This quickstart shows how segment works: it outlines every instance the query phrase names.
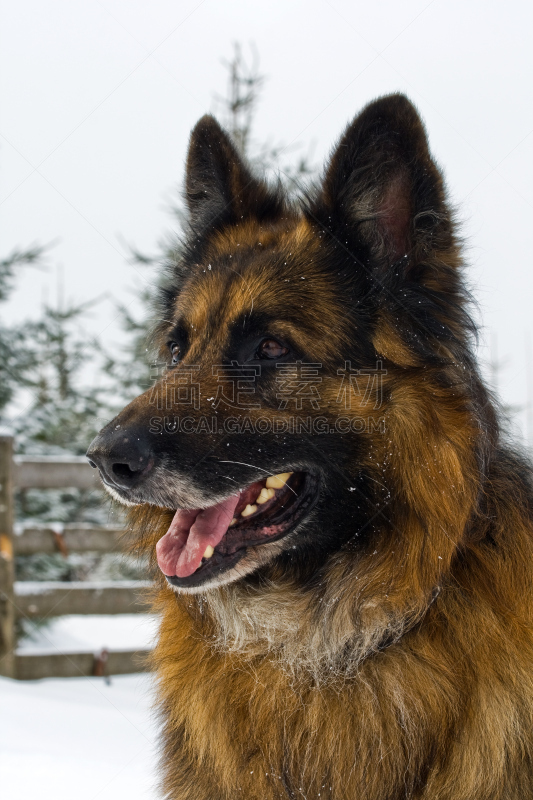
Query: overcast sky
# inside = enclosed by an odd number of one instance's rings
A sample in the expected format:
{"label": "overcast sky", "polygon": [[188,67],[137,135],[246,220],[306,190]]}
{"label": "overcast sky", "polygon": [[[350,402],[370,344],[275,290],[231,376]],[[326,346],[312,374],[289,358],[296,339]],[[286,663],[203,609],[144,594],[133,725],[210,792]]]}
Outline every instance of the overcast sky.
{"label": "overcast sky", "polygon": [[[256,44],[267,80],[256,120],[255,138],[313,145],[316,161],[323,159],[348,121],[373,97],[400,89],[416,103],[427,125],[432,150],[443,169],[467,239],[471,281],[481,309],[484,342],[497,342],[498,357],[505,362],[498,379],[504,401],[525,407],[527,402],[528,340],[532,333],[533,282],[531,248],[533,193],[532,2],[476,0],[408,0],[364,3],[345,0],[271,0],[267,3],[238,0],[90,0],[20,0],[4,5],[0,26],[1,91],[0,114],[0,255],[5,255],[15,246],[56,241],[45,272],[25,268],[10,303],[1,309],[5,320],[18,321],[37,312],[43,301],[57,302],[59,273],[63,275],[64,295],[78,302],[104,293],[130,301],[130,289],[146,280],[145,272],[126,263],[127,241],[151,253],[171,222],[165,207],[181,181],[189,132],[200,115],[215,110],[214,95],[224,93],[227,75],[220,61],[231,57],[233,41]],[[111,299],[100,304],[87,324],[109,344],[118,337]],[[526,412],[518,418],[525,427]]]}

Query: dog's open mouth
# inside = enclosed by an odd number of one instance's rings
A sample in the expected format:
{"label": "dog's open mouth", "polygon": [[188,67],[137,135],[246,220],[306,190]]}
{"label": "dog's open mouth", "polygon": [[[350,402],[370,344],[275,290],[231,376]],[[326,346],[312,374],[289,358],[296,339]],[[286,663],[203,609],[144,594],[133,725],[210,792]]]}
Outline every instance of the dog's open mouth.
{"label": "dog's open mouth", "polygon": [[318,496],[318,478],[308,472],[287,472],[255,482],[239,492],[216,504],[205,509],[177,510],[167,532],[159,541],[156,548],[159,567],[173,585],[184,588],[198,585],[205,580],[234,566],[245,554],[247,549],[272,542],[288,534],[312,508]]}

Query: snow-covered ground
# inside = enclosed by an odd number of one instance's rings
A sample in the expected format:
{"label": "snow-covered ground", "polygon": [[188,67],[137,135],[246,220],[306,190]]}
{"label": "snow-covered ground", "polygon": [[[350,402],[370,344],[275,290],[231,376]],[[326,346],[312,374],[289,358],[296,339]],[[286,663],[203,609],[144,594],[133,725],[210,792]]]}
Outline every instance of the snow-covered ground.
{"label": "snow-covered ground", "polygon": [[156,727],[151,717],[150,704],[151,677],[147,675],[115,676],[109,685],[101,678],[50,679],[33,682],[22,682],[0,679],[0,755],[1,795],[4,800],[103,800],[153,800],[157,799],[156,782]]}
{"label": "snow-covered ground", "polygon": [[[113,676],[109,685],[101,678],[50,679],[32,682],[21,682],[0,678],[0,794],[3,800],[122,800],[157,800],[157,729],[151,711],[151,677],[147,675]],[[122,615],[118,617],[62,617],[37,633],[33,641],[25,640],[19,649],[28,652],[58,650],[65,652],[108,647],[112,649],[149,647],[155,630],[155,620],[141,615]]]}

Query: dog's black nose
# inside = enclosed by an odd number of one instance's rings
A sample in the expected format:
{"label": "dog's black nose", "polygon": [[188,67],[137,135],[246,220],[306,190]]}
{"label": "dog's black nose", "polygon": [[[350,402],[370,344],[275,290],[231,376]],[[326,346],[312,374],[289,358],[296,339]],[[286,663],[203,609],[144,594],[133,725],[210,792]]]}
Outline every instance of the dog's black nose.
{"label": "dog's black nose", "polygon": [[146,434],[141,430],[134,428],[123,428],[119,426],[107,426],[97,436],[91,444],[86,454],[91,466],[99,469],[103,481],[112,487],[128,490],[138,485],[151,470],[155,464],[153,454],[148,444]]}

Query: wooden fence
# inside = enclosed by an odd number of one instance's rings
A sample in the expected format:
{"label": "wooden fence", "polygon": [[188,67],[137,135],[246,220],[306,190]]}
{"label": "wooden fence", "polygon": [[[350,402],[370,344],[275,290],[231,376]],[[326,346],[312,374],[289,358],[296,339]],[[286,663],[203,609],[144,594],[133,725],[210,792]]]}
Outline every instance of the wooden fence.
{"label": "wooden fence", "polygon": [[65,556],[70,552],[87,552],[110,553],[119,551],[120,527],[79,524],[60,526],[30,526],[14,536],[14,519],[13,498],[15,489],[46,488],[101,489],[96,472],[83,457],[47,457],[13,456],[13,437],[0,435],[0,675],[22,679],[129,673],[143,671],[148,651],[102,650],[98,652],[63,653],[53,650],[32,654],[16,653],[15,626],[18,619],[44,619],[69,614],[117,614],[146,612],[147,608],[142,599],[142,590],[149,584],[143,581],[73,582],[18,582],[14,580],[14,556],[58,552]]}

